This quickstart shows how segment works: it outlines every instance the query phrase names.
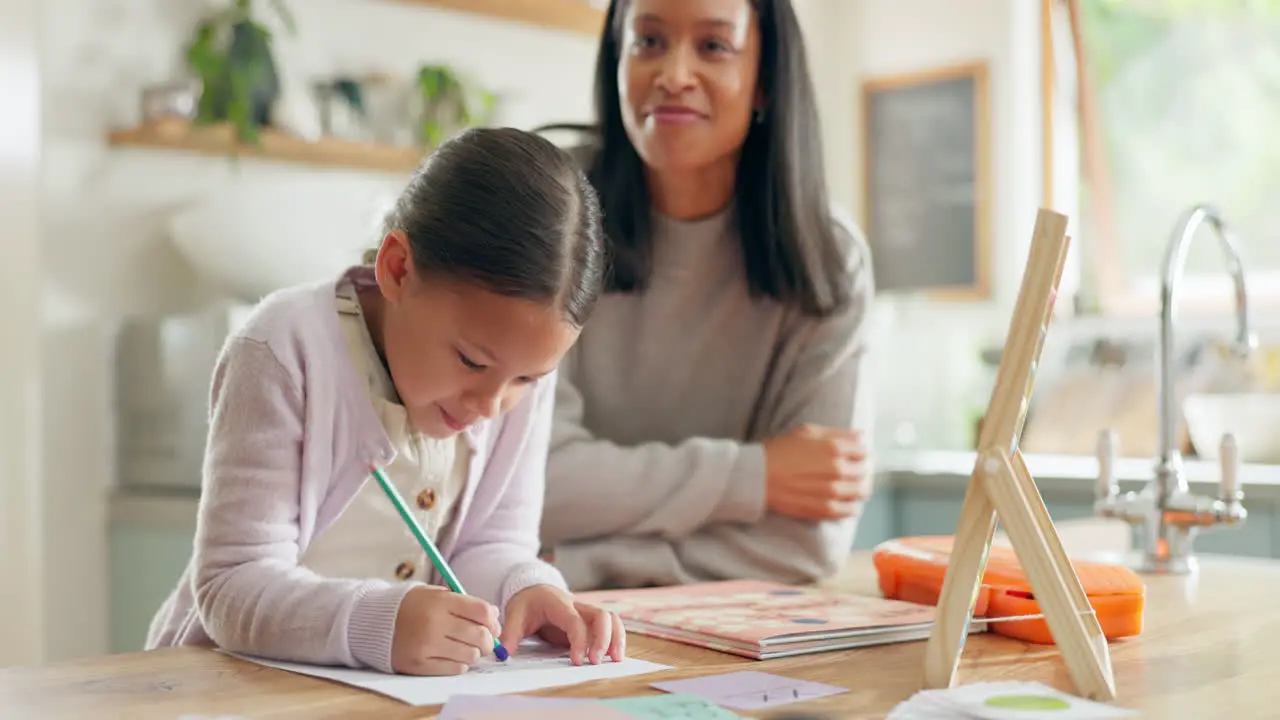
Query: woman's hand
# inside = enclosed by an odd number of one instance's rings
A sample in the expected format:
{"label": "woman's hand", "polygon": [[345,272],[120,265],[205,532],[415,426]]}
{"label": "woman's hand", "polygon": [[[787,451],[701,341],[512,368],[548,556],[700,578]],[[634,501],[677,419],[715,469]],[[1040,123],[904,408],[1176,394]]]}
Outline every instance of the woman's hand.
{"label": "woman's hand", "polygon": [[856,514],[860,501],[866,497],[867,471],[867,450],[858,431],[806,425],[765,441],[766,467],[766,505],[771,511],[798,519],[815,521],[845,518]]}
{"label": "woman's hand", "polygon": [[493,652],[494,637],[500,632],[497,608],[479,598],[458,594],[438,586],[422,586],[410,590],[402,600],[396,616],[392,650],[392,668],[396,673],[415,675],[456,675],[464,673],[484,656]]}
{"label": "woman's hand", "polygon": [[569,647],[571,661],[577,666],[588,660],[592,665],[602,662],[606,654],[616,662],[625,658],[626,635],[620,618],[615,614],[594,606],[574,601],[571,595],[558,588],[548,585],[534,585],[519,592],[508,601],[501,642],[512,655],[523,639],[536,633],[551,644]]}

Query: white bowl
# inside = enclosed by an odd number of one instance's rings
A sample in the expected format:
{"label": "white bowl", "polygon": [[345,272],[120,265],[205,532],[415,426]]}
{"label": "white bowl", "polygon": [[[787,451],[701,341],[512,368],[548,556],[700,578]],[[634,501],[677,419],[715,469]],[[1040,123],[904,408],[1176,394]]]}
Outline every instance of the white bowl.
{"label": "white bowl", "polygon": [[170,217],[170,241],[201,277],[222,292],[242,301],[254,302],[269,293],[288,286],[324,280],[359,262],[364,250],[377,245],[382,215],[394,199],[399,186],[323,174],[275,180],[240,178]]}
{"label": "white bowl", "polygon": [[1183,410],[1189,433],[1198,456],[1207,459],[1218,459],[1223,435],[1228,432],[1234,435],[1238,446],[1240,463],[1280,464],[1280,394],[1250,394],[1191,394],[1184,401]]}

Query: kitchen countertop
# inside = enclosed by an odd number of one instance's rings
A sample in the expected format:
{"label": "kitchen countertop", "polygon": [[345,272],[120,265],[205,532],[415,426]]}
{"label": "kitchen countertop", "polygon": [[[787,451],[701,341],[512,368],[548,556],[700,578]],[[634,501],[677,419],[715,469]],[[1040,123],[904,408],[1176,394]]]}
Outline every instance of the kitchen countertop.
{"label": "kitchen countertop", "polygon": [[[1280,561],[1209,557],[1195,576],[1146,576],[1147,596],[1143,634],[1109,643],[1119,706],[1132,708],[1151,718],[1275,717],[1275,693],[1272,687],[1280,669],[1280,606],[1268,601],[1280,581]],[[295,718],[368,717],[383,720],[433,717],[433,707],[412,707],[367,691],[251,663],[202,647],[87,658],[37,667],[0,670],[0,704],[15,718],[127,717],[136,720],[168,720],[183,715]],[[630,655],[674,666],[658,674],[580,684],[529,694],[566,697],[611,697],[655,694],[649,684],[656,680],[711,675],[750,669],[846,687],[850,691],[788,707],[827,719],[880,718],[920,688],[925,642],[908,642],[765,661],[753,661],[690,646],[630,634]],[[1040,681],[1069,692],[1073,689],[1057,648],[981,633],[966,640],[960,665],[962,683],[1003,680]],[[856,552],[843,572],[825,585],[853,593],[879,595],[870,556]],[[778,717],[777,710],[742,711],[747,716]]]}
{"label": "kitchen countertop", "polygon": [[[882,474],[910,474],[922,476],[969,476],[978,455],[973,451],[923,450],[919,451],[900,451],[886,451],[876,463],[877,469]],[[1024,458],[1031,473],[1037,479],[1069,480],[1096,483],[1098,475],[1098,459],[1092,456],[1074,455],[1028,454]],[[1113,469],[1118,482],[1145,482],[1153,478],[1155,458],[1123,458],[1117,458]],[[1268,486],[1280,488],[1280,465],[1240,464],[1238,474],[1240,484],[1246,488],[1253,486]],[[1217,484],[1221,466],[1215,461],[1184,459],[1184,471],[1190,484]]]}

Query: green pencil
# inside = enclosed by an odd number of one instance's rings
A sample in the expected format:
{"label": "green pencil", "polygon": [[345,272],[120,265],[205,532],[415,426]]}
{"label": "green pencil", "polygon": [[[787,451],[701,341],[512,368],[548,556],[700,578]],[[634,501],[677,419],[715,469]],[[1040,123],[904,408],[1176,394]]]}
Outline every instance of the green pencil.
{"label": "green pencil", "polygon": [[[405,522],[432,563],[453,592],[463,595],[467,594],[463,587],[434,544],[411,513],[407,504],[380,468],[373,465],[370,469],[373,476]],[[510,658],[507,650],[496,637],[494,643],[494,654],[501,662]]]}

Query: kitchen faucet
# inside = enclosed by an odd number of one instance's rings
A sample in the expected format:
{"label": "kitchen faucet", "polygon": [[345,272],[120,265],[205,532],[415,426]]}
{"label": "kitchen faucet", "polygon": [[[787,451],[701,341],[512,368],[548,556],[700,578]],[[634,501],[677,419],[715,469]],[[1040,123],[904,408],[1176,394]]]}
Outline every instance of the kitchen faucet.
{"label": "kitchen faucet", "polygon": [[1192,549],[1193,536],[1200,528],[1243,523],[1247,516],[1238,479],[1238,449],[1233,434],[1223,435],[1219,456],[1221,468],[1217,498],[1191,494],[1175,436],[1180,410],[1174,390],[1173,329],[1177,293],[1192,236],[1205,223],[1214,229],[1227,260],[1227,269],[1234,283],[1236,332],[1232,350],[1239,357],[1246,357],[1256,346],[1256,336],[1251,332],[1243,267],[1234,238],[1216,207],[1199,204],[1185,213],[1180,219],[1170,239],[1163,262],[1158,361],[1158,457],[1153,479],[1139,492],[1119,493],[1114,470],[1117,441],[1114,430],[1103,430],[1098,443],[1099,474],[1095,510],[1098,516],[1121,519],[1138,528],[1139,570],[1152,573],[1181,574],[1196,571],[1197,565]]}

